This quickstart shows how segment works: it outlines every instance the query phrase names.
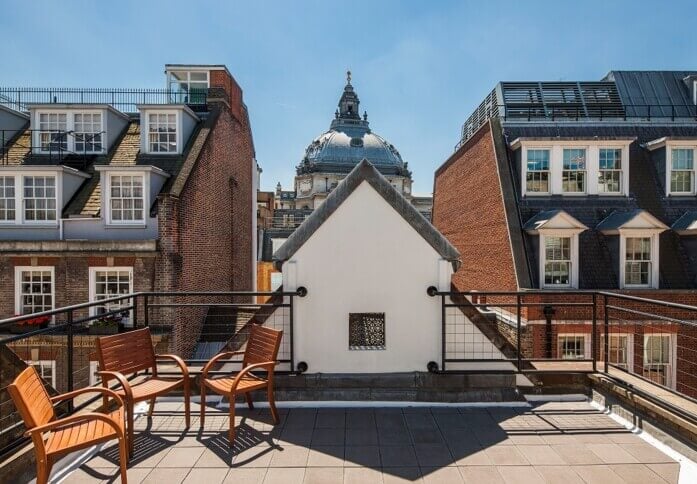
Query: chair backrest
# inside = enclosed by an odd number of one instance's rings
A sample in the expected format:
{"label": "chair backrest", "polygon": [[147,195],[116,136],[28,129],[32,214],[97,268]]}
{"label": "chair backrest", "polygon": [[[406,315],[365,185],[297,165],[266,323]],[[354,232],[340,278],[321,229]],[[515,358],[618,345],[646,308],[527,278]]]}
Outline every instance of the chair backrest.
{"label": "chair backrest", "polygon": [[30,366],[20,373],[15,379],[12,384],[8,385],[8,391],[23,420],[26,428],[29,429],[45,424],[55,419],[55,411],[48,393],[40,376],[34,367]]}
{"label": "chair backrest", "polygon": [[156,360],[150,332],[148,328],[129,331],[123,333],[97,338],[97,353],[100,371],[112,371],[124,374],[130,374],[149,369],[156,371]]}
{"label": "chair backrest", "polygon": [[269,361],[275,361],[277,357],[283,333],[281,330],[276,330],[258,325],[253,325],[251,329],[250,336],[247,343],[243,360],[243,365],[246,366],[252,364]]}

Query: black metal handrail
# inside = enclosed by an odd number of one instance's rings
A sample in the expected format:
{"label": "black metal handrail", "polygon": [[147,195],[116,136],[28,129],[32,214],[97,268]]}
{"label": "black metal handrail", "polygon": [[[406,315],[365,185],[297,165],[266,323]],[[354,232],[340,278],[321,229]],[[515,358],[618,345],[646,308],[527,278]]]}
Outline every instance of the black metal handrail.
{"label": "black metal handrail", "polygon": [[123,112],[132,113],[138,112],[136,106],[140,104],[172,104],[205,105],[209,90],[218,88],[199,88],[186,90],[127,88],[52,88],[30,87],[0,87],[0,104],[16,111],[27,111],[32,104],[107,104]]}

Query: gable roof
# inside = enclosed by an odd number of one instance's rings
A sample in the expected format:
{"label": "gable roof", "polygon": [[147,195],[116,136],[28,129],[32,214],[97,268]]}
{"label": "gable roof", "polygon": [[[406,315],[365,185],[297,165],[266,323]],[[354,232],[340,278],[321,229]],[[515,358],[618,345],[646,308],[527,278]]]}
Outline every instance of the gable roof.
{"label": "gable roof", "polygon": [[[615,211],[597,225],[596,229],[601,232],[607,235],[616,234],[619,229],[643,228],[668,229],[668,226],[652,215],[648,211],[640,209],[636,209],[627,212]],[[642,218],[644,222],[643,226],[632,222],[641,221]]]}
{"label": "gable roof", "polygon": [[687,211],[679,218],[675,221],[671,227],[672,229],[682,235],[686,235],[693,234],[697,233],[697,211]]}
{"label": "gable roof", "polygon": [[559,229],[578,230],[582,231],[588,229],[588,227],[563,210],[556,209],[541,212],[534,216],[526,222],[522,229],[533,234],[542,229]]}
{"label": "gable roof", "polygon": [[274,261],[283,262],[291,258],[297,251],[321,226],[356,189],[364,181],[370,184],[381,197],[445,259],[451,262],[455,271],[459,268],[459,261],[460,255],[456,248],[405,198],[389,182],[367,159],[363,159],[338,185],[330,194],[322,205],[318,208],[299,226],[274,255]]}

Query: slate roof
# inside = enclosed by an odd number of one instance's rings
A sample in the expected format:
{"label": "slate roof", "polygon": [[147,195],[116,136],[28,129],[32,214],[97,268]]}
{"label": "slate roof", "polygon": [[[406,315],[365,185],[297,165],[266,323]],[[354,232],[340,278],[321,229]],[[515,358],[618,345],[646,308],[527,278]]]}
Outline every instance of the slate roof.
{"label": "slate roof", "polygon": [[674,114],[681,117],[695,117],[695,105],[691,96],[691,88],[684,79],[697,75],[697,71],[610,71],[603,80],[614,81],[628,116],[647,114],[646,106],[651,105],[652,116],[670,116]]}
{"label": "slate roof", "polygon": [[697,211],[688,211],[675,221],[671,227],[672,230],[677,231],[692,231],[697,230]]}
{"label": "slate roof", "polygon": [[[647,142],[667,136],[697,139],[697,121],[693,124],[659,124],[567,125],[560,123],[556,125],[504,125],[499,131],[493,130],[496,143],[503,143],[520,138],[546,137],[552,139],[580,138],[591,139],[598,137],[607,139],[636,138],[629,147],[629,197],[610,197],[596,196],[574,197],[553,196],[521,198],[521,149],[497,149],[502,187],[512,186],[511,194],[506,197],[509,228],[520,287],[539,287],[537,236],[524,233],[520,236],[522,226],[542,211],[563,210],[590,228],[579,235],[580,250],[579,287],[583,289],[617,289],[619,285],[619,247],[616,236],[607,236],[599,232],[597,226],[614,212],[628,212],[644,209],[669,227],[687,212],[697,210],[697,197],[667,197],[665,193],[665,150],[649,151],[641,146]],[[689,237],[681,236],[672,229],[660,234],[660,288],[697,288],[697,251]]]}
{"label": "slate roof", "polygon": [[639,209],[635,209],[628,211],[615,211],[597,225],[595,229],[602,232],[609,231],[615,231],[623,227],[646,211]]}
{"label": "slate roof", "polygon": [[330,194],[322,205],[313,212],[293,233],[272,258],[279,262],[283,262],[291,258],[300,247],[305,243],[354,191],[363,181],[368,182],[387,203],[408,223],[445,259],[451,262],[455,271],[459,268],[460,255],[456,248],[396,189],[389,182],[368,160],[364,159],[346,176]]}

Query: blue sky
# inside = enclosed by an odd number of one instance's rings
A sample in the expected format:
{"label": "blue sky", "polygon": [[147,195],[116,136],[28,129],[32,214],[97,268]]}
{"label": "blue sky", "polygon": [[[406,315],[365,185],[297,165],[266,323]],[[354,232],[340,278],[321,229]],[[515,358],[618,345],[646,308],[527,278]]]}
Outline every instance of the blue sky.
{"label": "blue sky", "polygon": [[462,122],[499,80],[596,80],[612,69],[697,69],[697,52],[694,39],[697,11],[693,2],[595,1],[362,1],[340,2],[318,1],[181,2],[177,1],[57,1],[1,0],[0,34],[3,50],[0,85],[88,87],[164,87],[164,63],[225,63],[240,83],[250,112],[258,160],[263,168],[262,187],[270,189],[279,181],[291,187],[294,169],[309,142],[328,127],[345,81],[346,68],[352,69],[354,85],[374,130],[392,142],[413,170],[416,192],[431,192],[434,170],[452,153]]}

